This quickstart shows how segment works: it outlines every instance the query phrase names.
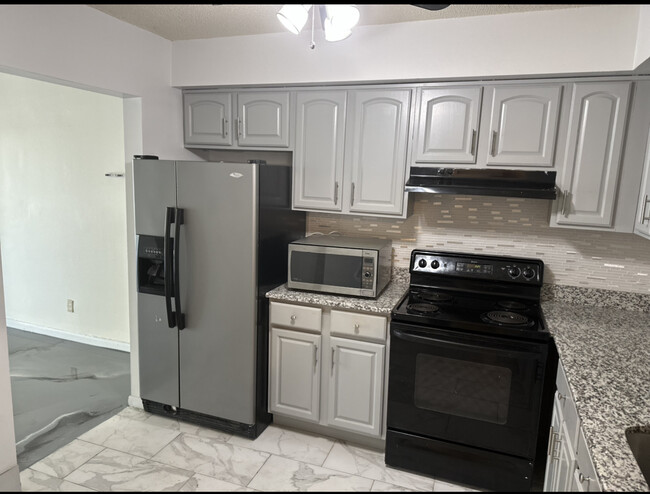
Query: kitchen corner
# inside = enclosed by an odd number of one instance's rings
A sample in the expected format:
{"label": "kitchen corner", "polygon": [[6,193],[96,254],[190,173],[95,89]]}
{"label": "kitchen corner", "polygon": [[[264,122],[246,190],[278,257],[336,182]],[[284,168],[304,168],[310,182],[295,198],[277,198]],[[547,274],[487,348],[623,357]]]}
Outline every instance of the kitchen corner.
{"label": "kitchen corner", "polygon": [[553,335],[577,410],[579,419],[603,491],[648,491],[648,486],[626,440],[625,429],[650,426],[650,394],[648,387],[650,374],[650,296],[641,294],[552,285],[545,290],[542,305],[549,330]]}

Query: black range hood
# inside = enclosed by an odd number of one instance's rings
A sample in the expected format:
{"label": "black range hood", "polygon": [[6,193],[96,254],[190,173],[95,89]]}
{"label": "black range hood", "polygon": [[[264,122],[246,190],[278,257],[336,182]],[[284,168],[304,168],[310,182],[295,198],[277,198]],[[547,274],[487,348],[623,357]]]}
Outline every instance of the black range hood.
{"label": "black range hood", "polygon": [[557,199],[557,189],[555,185],[556,171],[543,171],[488,169],[441,168],[431,167],[411,167],[409,178],[405,186],[406,192],[417,192],[443,194],[496,196],[524,198]]}

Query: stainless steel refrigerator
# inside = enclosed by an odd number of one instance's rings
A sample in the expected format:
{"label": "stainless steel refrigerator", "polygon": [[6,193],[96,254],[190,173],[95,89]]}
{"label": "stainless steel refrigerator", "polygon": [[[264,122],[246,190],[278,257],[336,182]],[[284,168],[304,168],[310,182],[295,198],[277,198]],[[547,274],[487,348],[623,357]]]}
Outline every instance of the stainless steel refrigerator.
{"label": "stainless steel refrigerator", "polygon": [[138,282],[138,332],[140,393],[146,410],[248,437],[256,437],[272,419],[267,410],[268,332],[268,303],[264,293],[286,281],[287,244],[305,234],[305,212],[291,211],[291,168],[284,166],[267,165],[263,162],[206,162],[133,159],[133,173]]}

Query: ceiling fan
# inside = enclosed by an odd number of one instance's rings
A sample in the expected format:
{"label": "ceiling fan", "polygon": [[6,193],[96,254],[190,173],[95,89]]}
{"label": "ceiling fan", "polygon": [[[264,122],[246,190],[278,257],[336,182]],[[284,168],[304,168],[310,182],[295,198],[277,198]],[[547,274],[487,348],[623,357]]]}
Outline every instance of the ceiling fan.
{"label": "ceiling fan", "polygon": [[[299,34],[307,21],[311,10],[312,28],[312,38],[310,48],[314,50],[315,46],[313,37],[315,12],[318,11],[326,41],[339,41],[348,37],[359,20],[359,10],[353,5],[332,4],[328,5],[296,4],[285,4],[277,13],[278,20],[292,33]],[[416,7],[433,11],[441,10],[449,6],[449,4],[410,4]]]}

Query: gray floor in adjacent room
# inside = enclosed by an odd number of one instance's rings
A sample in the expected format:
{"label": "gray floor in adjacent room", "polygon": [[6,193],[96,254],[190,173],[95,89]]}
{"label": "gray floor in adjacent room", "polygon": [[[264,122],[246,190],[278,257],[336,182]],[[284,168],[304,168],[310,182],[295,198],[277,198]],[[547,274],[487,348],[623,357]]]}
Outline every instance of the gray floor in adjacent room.
{"label": "gray floor in adjacent room", "polygon": [[23,470],[50,454],[119,412],[126,407],[130,389],[129,353],[74,342],[14,329],[8,327],[8,341],[14,418],[19,469]]}

